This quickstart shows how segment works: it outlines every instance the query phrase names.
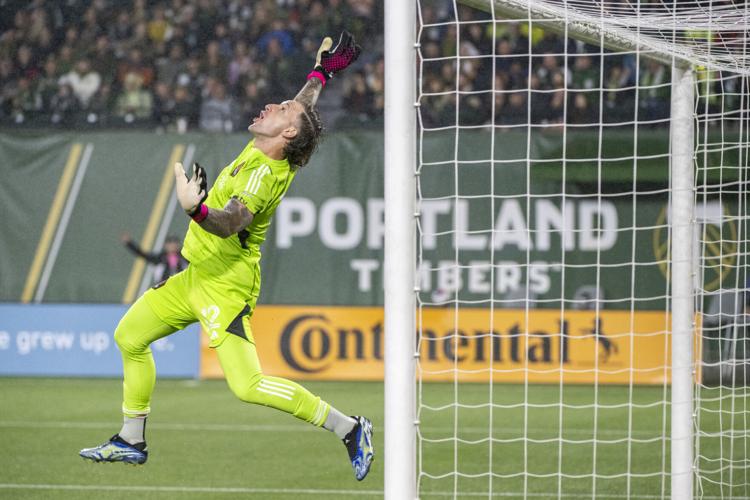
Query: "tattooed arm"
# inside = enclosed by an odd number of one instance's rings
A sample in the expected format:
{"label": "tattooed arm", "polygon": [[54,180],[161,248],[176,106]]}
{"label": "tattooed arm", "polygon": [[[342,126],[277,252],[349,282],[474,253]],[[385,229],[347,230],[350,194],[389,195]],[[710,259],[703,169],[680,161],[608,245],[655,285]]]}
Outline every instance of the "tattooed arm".
{"label": "tattooed arm", "polygon": [[307,107],[314,107],[322,90],[323,86],[322,82],[317,78],[310,78],[304,86],[295,97],[294,100],[302,104]]}
{"label": "tattooed arm", "polygon": [[317,52],[315,65],[312,72],[308,76],[308,81],[294,99],[307,107],[314,107],[322,89],[328,80],[354,62],[358,57],[362,48],[356,44],[353,36],[345,30],[341,35],[336,47],[332,49],[333,41],[329,36],[324,38]]}
{"label": "tattooed arm", "polygon": [[230,199],[222,209],[210,208],[202,202],[206,199],[205,170],[195,164],[193,168],[193,175],[189,180],[186,176],[183,165],[178,161],[174,166],[175,180],[175,188],[178,201],[187,214],[206,231],[222,238],[226,238],[243,230],[252,223],[253,215],[245,205],[235,198]]}
{"label": "tattooed arm", "polygon": [[197,223],[206,231],[222,238],[226,238],[238,233],[251,224],[254,216],[245,205],[235,198],[231,198],[224,207],[223,209],[218,209],[208,208],[208,213],[205,219]]}

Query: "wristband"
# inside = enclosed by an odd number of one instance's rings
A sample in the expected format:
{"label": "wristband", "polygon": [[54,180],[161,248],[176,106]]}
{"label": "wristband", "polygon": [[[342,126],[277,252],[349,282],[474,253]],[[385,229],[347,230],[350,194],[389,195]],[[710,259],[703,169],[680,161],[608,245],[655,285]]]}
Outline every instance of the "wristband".
{"label": "wristband", "polygon": [[326,78],[323,73],[317,70],[313,70],[308,74],[307,79],[308,80],[313,79],[311,78],[316,78],[321,82],[323,87],[326,85]]}
{"label": "wristband", "polygon": [[200,223],[207,218],[209,212],[208,208],[205,204],[201,203],[195,210],[193,210],[192,214],[189,214],[196,223]]}

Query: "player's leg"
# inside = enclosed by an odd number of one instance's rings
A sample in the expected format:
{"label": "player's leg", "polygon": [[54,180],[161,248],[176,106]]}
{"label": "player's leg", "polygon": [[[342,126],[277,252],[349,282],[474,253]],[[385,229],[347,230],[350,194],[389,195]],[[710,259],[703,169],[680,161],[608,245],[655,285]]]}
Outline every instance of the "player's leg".
{"label": "player's leg", "polygon": [[98,462],[123,462],[141,464],[147,460],[148,454],[145,439],[146,420],[150,411],[150,404],[155,382],[155,367],[152,352],[150,348],[151,343],[170,334],[194,321],[186,300],[181,297],[184,293],[181,283],[183,277],[177,275],[169,280],[165,286],[160,286],[149,290],[130,307],[116,328],[114,337],[120,351],[123,363],[123,425],[119,433],[114,435],[109,441],[96,447],[81,450],[80,456]]}
{"label": "player's leg", "polygon": [[[372,444],[372,423],[364,417],[348,417],[297,383],[283,378],[263,375],[255,346],[253,342],[234,334],[230,334],[215,348],[229,387],[238,398],[246,402],[263,405],[283,411],[314,425],[323,427],[335,433],[345,444],[357,479],[362,480],[368,474],[374,454]],[[249,320],[246,316],[243,320],[245,332],[249,332]]]}
{"label": "player's leg", "polygon": [[178,329],[166,323],[157,315],[142,295],[130,308],[118,325],[114,337],[120,351],[123,363],[123,399],[122,410],[124,417],[124,423],[119,436],[133,445],[145,441],[145,421],[150,411],[151,398],[155,384],[156,374],[153,356],[150,345],[154,342],[174,332]]}
{"label": "player's leg", "polygon": [[233,393],[241,400],[249,403],[262,405],[277,409],[317,426],[322,426],[330,411],[330,406],[319,397],[314,395],[297,383],[282,378],[269,376],[262,373],[255,346],[252,342],[236,335],[229,334],[216,349],[217,355],[229,386]]}

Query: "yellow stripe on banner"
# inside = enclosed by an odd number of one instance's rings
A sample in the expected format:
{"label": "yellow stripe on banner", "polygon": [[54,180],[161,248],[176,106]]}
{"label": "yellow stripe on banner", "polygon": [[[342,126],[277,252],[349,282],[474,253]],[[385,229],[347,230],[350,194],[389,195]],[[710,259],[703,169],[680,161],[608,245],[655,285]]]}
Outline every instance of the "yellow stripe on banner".
{"label": "yellow stripe on banner", "polygon": [[31,301],[39,279],[42,268],[49,251],[54,231],[62,214],[64,204],[80,162],[80,158],[83,147],[81,143],[74,143],[71,148],[51,206],[27,277],[21,297],[23,304]]}
{"label": "yellow stripe on banner", "polygon": [[[168,199],[172,191],[174,179],[173,166],[175,162],[180,161],[184,154],[185,146],[181,144],[177,144],[173,148],[165,170],[159,190],[146,228],[141,242],[141,246],[146,252],[152,249],[160,222],[163,218]],[[134,299],[141,281],[145,266],[145,261],[139,258],[134,262],[122,300],[123,303],[131,303]]]}

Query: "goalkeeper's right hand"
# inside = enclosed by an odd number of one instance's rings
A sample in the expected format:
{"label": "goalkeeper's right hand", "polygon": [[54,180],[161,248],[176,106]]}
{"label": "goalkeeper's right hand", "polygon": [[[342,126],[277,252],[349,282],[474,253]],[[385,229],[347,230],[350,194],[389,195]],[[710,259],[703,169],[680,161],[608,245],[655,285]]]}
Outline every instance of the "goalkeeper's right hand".
{"label": "goalkeeper's right hand", "polygon": [[207,179],[205,170],[196,163],[193,164],[193,174],[189,181],[186,175],[182,163],[176,162],[174,166],[175,182],[175,186],[177,198],[181,206],[189,216],[194,218],[202,212],[202,204],[207,196]]}
{"label": "goalkeeper's right hand", "polygon": [[360,46],[356,44],[353,36],[348,31],[343,31],[336,47],[332,51],[331,48],[333,42],[330,37],[325,37],[318,51],[314,69],[307,78],[317,77],[324,84],[337,73],[351,65],[358,57],[362,50]]}

